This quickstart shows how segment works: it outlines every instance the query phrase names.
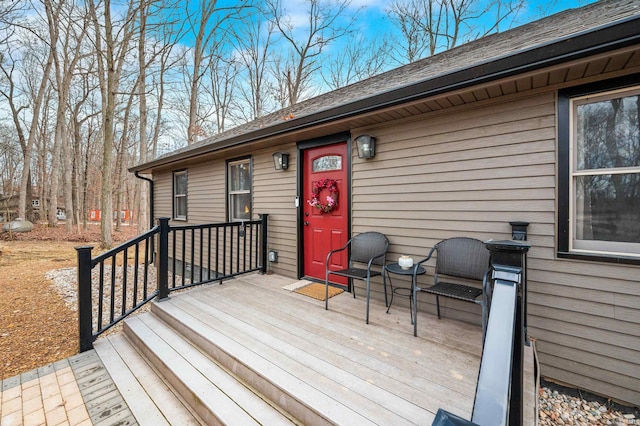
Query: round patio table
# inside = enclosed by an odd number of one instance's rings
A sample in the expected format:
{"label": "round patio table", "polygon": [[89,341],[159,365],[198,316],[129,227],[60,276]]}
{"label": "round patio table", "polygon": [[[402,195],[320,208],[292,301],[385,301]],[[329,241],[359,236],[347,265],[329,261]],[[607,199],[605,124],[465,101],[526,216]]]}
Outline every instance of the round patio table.
{"label": "round patio table", "polygon": [[[388,279],[391,289],[391,298],[387,307],[387,312],[388,314],[393,301],[394,295],[396,294],[402,297],[408,297],[410,300],[410,308],[411,324],[413,324],[413,303],[416,303],[413,299],[413,289],[416,285],[415,279],[417,278],[417,275],[422,275],[426,273],[426,269],[421,266],[418,267],[414,277],[414,271],[415,265],[407,269],[404,269],[396,262],[384,266],[383,271],[384,276]],[[390,274],[392,274],[412,277],[412,288],[400,287],[394,288]],[[387,296],[386,280],[383,280],[385,295],[385,301]]]}

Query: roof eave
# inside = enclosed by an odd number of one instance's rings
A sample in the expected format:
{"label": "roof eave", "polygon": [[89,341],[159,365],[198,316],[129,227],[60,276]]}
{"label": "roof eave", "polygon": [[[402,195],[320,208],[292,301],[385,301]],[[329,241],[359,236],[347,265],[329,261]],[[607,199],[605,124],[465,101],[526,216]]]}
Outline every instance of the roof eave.
{"label": "roof eave", "polygon": [[181,152],[132,167],[129,171],[148,172],[158,167],[185,160],[227,148],[308,128],[335,120],[348,118],[410,102],[423,98],[469,87],[578,59],[638,44],[640,40],[640,16],[634,16],[608,25],[595,28],[496,59],[444,74],[375,95],[270,126],[262,128],[217,142]]}

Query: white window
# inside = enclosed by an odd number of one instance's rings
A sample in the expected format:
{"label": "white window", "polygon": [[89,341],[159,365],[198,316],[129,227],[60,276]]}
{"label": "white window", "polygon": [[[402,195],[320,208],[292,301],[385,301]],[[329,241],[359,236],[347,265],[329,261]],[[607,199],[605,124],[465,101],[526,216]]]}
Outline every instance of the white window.
{"label": "white window", "polygon": [[187,170],[173,172],[173,218],[180,220],[187,220]]}
{"label": "white window", "polygon": [[32,202],[32,207],[37,208],[41,207],[40,206],[40,200],[38,199],[33,199]]}
{"label": "white window", "polygon": [[619,90],[573,98],[570,103],[571,137],[570,152],[569,201],[570,207],[569,251],[577,253],[640,257],[640,86],[631,89]]}
{"label": "white window", "polygon": [[252,202],[251,185],[251,164],[250,159],[242,159],[244,160],[233,161],[228,163],[228,192],[229,214],[229,222],[251,219]]}

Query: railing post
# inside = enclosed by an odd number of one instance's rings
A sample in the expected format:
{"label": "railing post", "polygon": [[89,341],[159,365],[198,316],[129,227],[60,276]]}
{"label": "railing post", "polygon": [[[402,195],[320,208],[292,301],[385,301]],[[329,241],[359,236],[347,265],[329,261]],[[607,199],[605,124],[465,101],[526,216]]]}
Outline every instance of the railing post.
{"label": "railing post", "polygon": [[79,351],[83,352],[93,349],[92,317],[92,284],[91,280],[92,260],[91,253],[93,246],[80,246],[75,248],[77,252],[78,276],[78,305],[79,327]]}
{"label": "railing post", "polygon": [[159,218],[159,244],[157,280],[158,290],[158,299],[161,300],[168,298],[169,293],[168,286],[168,236],[170,227],[169,224],[169,218]]}
{"label": "railing post", "polygon": [[[491,262],[494,275],[502,270],[515,269],[520,270],[518,278],[505,278],[518,284],[518,291],[516,301],[516,311],[511,378],[511,389],[509,401],[509,424],[522,424],[524,417],[524,396],[523,392],[524,378],[524,347],[530,344],[527,333],[527,257],[527,253],[532,245],[524,240],[516,241],[507,241],[489,241],[485,243],[491,254]],[[523,221],[519,225],[525,226]]]}
{"label": "railing post", "polygon": [[267,238],[268,234],[267,225],[268,214],[260,214],[261,224],[261,271],[260,269],[261,274],[265,274],[267,271]]}
{"label": "railing post", "polygon": [[525,310],[524,305],[524,293],[522,290],[523,284],[516,300],[516,315],[514,339],[512,377],[511,379],[512,387],[510,402],[510,424],[524,424],[524,357],[524,348],[526,343],[528,343],[528,339],[523,318]]}

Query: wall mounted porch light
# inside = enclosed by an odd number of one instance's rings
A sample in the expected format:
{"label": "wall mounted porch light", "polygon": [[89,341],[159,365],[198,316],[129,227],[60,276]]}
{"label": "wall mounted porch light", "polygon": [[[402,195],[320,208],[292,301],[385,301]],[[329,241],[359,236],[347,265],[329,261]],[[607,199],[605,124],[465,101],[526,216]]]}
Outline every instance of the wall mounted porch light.
{"label": "wall mounted porch light", "polygon": [[289,154],[287,153],[276,152],[273,155],[274,166],[275,170],[287,170],[289,165]]}
{"label": "wall mounted porch light", "polygon": [[358,158],[373,158],[375,155],[375,138],[371,136],[367,135],[360,135],[355,140],[357,147],[358,154]]}
{"label": "wall mounted porch light", "polygon": [[518,221],[513,221],[509,222],[512,228],[512,239],[520,241],[527,241],[527,228],[530,222]]}

